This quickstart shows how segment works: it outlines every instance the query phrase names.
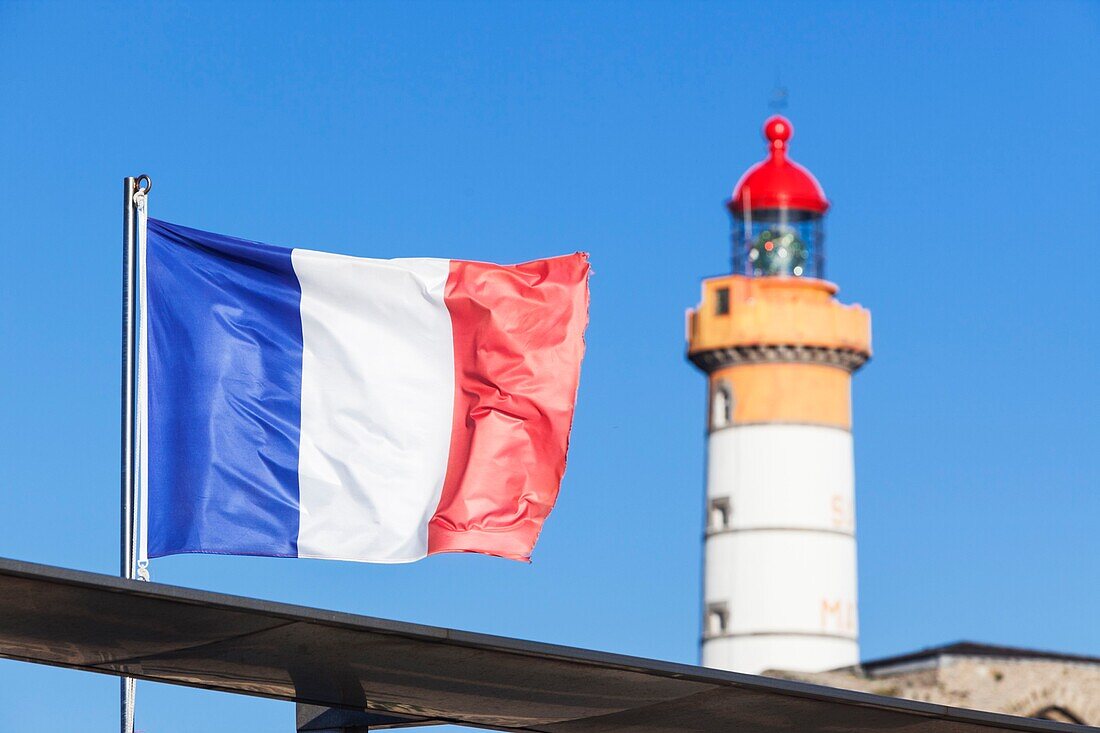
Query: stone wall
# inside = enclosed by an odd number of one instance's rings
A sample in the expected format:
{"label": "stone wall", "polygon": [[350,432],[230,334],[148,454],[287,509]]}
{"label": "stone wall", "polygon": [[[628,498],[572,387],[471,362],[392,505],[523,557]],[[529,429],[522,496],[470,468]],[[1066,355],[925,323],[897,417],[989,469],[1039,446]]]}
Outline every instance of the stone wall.
{"label": "stone wall", "polygon": [[911,671],[867,676],[855,668],[821,673],[766,672],[770,676],[959,707],[1100,726],[1100,665],[1071,663],[1049,660],[1026,660],[974,657],[944,657],[928,663],[937,665]]}

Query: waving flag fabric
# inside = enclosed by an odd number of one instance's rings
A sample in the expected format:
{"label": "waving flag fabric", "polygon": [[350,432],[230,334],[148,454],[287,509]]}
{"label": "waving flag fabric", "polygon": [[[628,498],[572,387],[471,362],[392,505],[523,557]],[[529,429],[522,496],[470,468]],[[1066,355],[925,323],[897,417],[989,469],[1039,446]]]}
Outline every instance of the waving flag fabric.
{"label": "waving flag fabric", "polygon": [[510,266],[441,259],[377,260],[272,246],[208,233],[149,219],[147,240],[148,364],[148,550],[151,557],[188,552],[402,562],[441,552],[478,552],[526,561],[557,496],[564,469],[588,319],[587,256],[577,254]]}

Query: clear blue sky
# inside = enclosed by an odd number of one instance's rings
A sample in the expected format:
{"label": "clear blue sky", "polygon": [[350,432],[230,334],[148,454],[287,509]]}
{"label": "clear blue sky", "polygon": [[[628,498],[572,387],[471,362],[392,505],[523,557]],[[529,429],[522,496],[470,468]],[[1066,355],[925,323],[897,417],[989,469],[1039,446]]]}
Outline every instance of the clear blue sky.
{"label": "clear blue sky", "polygon": [[[157,218],[269,242],[380,257],[425,255],[512,262],[586,249],[594,265],[591,323],[569,465],[562,493],[530,565],[474,556],[435,557],[409,566],[377,566],[321,561],[186,556],[154,562],[156,580],[342,610],[688,662],[696,661],[703,475],[703,379],[683,359],[683,311],[697,301],[699,278],[727,271],[728,223],[721,204],[742,171],[764,153],[759,131],[777,75],[790,89],[794,157],[815,171],[835,205],[828,221],[828,271],[844,298],[873,310],[876,356],[854,382],[863,653],[872,657],[963,638],[1100,655],[1100,513],[1097,254],[1100,250],[1100,5],[1085,3],[624,3],[80,4],[0,3],[0,242],[5,270],[0,295],[0,555],[101,572],[117,571],[120,178],[147,171],[156,181],[150,208]],[[0,730],[115,730],[118,692],[115,678],[0,661]],[[289,704],[142,683],[138,728],[158,732],[292,730]]]}

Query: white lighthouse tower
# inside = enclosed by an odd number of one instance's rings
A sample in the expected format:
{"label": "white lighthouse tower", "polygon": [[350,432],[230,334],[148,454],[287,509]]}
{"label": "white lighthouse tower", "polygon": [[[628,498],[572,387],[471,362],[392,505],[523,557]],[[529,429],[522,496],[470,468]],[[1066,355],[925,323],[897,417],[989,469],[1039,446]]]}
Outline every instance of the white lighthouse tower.
{"label": "white lighthouse tower", "polygon": [[688,315],[688,356],[708,377],[708,440],[702,664],[751,674],[768,670],[821,671],[859,662],[853,462],[850,396],[851,375],[870,357],[870,313],[859,306],[844,306],[835,299],[837,287],[824,279],[824,215],[830,206],[814,176],[786,156],[792,125],[777,115],[764,124],[770,153],[743,176],[727,206],[733,216],[733,274],[704,280],[700,305]]}

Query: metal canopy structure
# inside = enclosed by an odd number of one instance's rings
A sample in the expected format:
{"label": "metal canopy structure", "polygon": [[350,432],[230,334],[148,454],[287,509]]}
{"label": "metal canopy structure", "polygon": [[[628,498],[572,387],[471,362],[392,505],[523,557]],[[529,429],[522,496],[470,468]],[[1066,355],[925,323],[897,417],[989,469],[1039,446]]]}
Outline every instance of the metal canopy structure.
{"label": "metal canopy structure", "polygon": [[414,725],[437,722],[498,729],[552,733],[613,733],[821,731],[831,733],[890,730],[911,733],[987,733],[991,730],[1079,733],[1098,729],[876,696],[806,684],[268,602],[0,559],[0,657],[161,682],[298,702],[301,730],[364,730],[361,726]]}

